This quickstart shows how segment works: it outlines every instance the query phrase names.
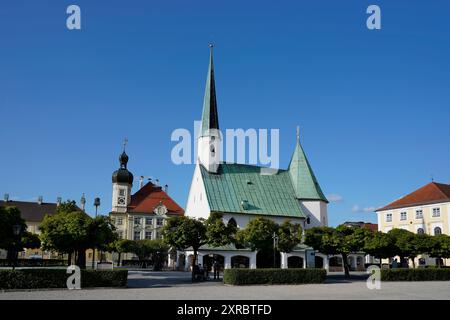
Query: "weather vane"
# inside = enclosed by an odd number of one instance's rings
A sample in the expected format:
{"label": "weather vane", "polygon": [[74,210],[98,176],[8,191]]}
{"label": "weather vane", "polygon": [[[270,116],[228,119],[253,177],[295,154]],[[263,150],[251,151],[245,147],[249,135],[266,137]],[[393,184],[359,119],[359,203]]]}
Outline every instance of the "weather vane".
{"label": "weather vane", "polygon": [[128,140],[126,137],[123,142],[123,150],[125,153],[125,149],[128,142]]}

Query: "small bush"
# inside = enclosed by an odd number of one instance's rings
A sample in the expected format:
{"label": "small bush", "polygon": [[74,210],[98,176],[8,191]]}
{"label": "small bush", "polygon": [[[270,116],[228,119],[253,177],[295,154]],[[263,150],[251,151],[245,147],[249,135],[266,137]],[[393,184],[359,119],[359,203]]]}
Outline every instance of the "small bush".
{"label": "small bush", "polygon": [[287,269],[243,269],[238,268],[234,269],[224,269],[224,283],[227,284],[238,285],[261,284],[294,284],[317,283],[323,283],[326,278],[326,270],[322,269],[293,269],[295,268]]}
{"label": "small bush", "polygon": [[[70,274],[66,273],[66,269],[23,269],[19,270],[0,270],[0,290],[11,289],[33,289],[56,288],[67,288],[66,282]],[[119,270],[111,271],[107,270],[103,271],[93,270],[81,270],[81,288],[96,287],[126,287],[127,284],[128,270]]]}
{"label": "small bush", "polygon": [[425,269],[395,269],[381,270],[381,280],[384,281],[450,281],[450,269],[430,268]]}

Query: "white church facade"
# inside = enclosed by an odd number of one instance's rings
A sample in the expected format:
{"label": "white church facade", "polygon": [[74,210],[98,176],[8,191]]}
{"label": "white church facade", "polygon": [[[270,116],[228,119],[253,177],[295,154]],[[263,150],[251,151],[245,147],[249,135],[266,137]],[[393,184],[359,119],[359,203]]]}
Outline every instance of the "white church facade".
{"label": "white church facade", "polygon": [[[215,87],[213,58],[211,46],[210,58],[202,114],[201,125],[197,142],[198,150],[196,163],[187,202],[185,216],[207,219],[211,213],[221,213],[225,223],[234,223],[239,228],[245,228],[249,221],[257,217],[268,218],[279,224],[288,219],[292,223],[300,224],[304,230],[317,226],[328,226],[328,201],[323,192],[301,145],[298,129],[295,148],[288,169],[279,169],[276,173],[268,174],[264,167],[253,165],[221,162],[222,147]],[[202,247],[199,251],[199,263],[207,264],[213,255],[222,257],[224,268],[241,267],[257,268],[257,253],[246,249],[236,249],[233,245],[221,248]],[[314,250],[300,244],[293,252],[281,253],[280,262],[282,269],[290,266],[303,267],[323,267],[328,269],[328,257],[314,252]],[[187,270],[190,266],[189,259],[180,259],[187,262],[183,267]],[[192,251],[185,251],[186,256],[193,255]],[[356,269],[357,257],[352,263]]]}

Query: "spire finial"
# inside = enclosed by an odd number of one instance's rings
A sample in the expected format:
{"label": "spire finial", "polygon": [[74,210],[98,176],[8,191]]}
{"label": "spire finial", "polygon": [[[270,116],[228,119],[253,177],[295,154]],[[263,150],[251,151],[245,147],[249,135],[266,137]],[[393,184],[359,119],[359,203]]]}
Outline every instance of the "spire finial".
{"label": "spire finial", "polygon": [[300,141],[300,128],[301,127],[297,126],[296,131],[296,137],[298,144]]}
{"label": "spire finial", "polygon": [[125,152],[126,146],[128,143],[128,139],[126,138],[124,138],[123,145],[123,152]]}

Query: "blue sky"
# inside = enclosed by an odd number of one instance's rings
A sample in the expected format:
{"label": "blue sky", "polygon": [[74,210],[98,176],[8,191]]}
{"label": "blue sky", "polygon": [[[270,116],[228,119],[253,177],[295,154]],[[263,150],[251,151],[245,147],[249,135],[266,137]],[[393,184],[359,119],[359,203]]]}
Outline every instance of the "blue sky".
{"label": "blue sky", "polygon": [[[57,196],[78,200],[85,192],[90,213],[94,196],[102,199],[101,213],[108,213],[111,207],[111,174],[117,167],[123,138],[128,137],[129,168],[136,176],[151,176],[170,186],[170,194],[184,207],[193,171],[193,165],[177,166],[171,163],[170,152],[174,144],[170,139],[171,132],[178,127],[192,130],[193,121],[200,119],[208,59],[208,42],[215,42],[216,84],[221,128],[280,128],[280,159],[282,168],[287,166],[294,148],[296,126],[301,125],[302,143],[325,194],[338,201],[329,205],[329,220],[332,225],[348,220],[377,221],[370,208],[383,205],[431,181],[431,175],[439,182],[450,183],[449,159],[450,115],[450,3],[446,1],[282,1],[169,1],[84,1],[35,1],[5,0],[0,3],[0,131],[2,147],[0,157],[0,193],[9,193],[12,199],[31,200],[42,194],[45,200],[55,201]],[[66,27],[66,7],[71,4],[80,5],[82,13],[82,30],[70,32]],[[371,4],[380,5],[382,15],[382,29],[373,31],[366,29],[366,8]]]}

